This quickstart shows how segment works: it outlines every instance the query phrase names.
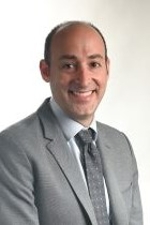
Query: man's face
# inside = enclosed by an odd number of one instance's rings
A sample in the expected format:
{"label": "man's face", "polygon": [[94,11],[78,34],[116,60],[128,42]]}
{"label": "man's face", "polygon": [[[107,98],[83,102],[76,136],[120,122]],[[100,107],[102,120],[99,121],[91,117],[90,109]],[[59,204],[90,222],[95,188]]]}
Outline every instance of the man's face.
{"label": "man's face", "polygon": [[68,116],[82,124],[88,126],[91,122],[93,118],[94,113],[102,98],[104,94],[108,78],[108,60],[105,59],[105,50],[103,41],[99,34],[92,28],[86,25],[72,25],[74,26],[64,28],[58,31],[54,38],[52,42],[51,53],[51,61],[47,71],[46,80],[43,73],[43,77],[45,80],[50,82],[51,90],[54,98],[57,103],[63,110]]}

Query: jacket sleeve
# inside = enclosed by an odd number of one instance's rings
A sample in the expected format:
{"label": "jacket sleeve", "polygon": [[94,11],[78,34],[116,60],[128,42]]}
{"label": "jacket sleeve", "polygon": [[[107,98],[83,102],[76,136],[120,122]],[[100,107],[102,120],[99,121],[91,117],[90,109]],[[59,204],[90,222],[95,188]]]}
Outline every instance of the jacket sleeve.
{"label": "jacket sleeve", "polygon": [[37,210],[34,199],[34,182],[32,168],[27,156],[21,147],[18,143],[17,140],[13,140],[13,137],[9,136],[9,134],[4,132],[0,134],[0,224],[5,225],[14,225],[18,224],[23,225],[39,225],[38,215]]}
{"label": "jacket sleeve", "polygon": [[132,204],[130,216],[130,221],[129,225],[143,225],[143,215],[141,202],[141,198],[139,189],[138,178],[138,171],[137,164],[133,150],[131,145],[127,137],[124,135],[129,145],[131,151],[132,159],[133,173],[132,190]]}

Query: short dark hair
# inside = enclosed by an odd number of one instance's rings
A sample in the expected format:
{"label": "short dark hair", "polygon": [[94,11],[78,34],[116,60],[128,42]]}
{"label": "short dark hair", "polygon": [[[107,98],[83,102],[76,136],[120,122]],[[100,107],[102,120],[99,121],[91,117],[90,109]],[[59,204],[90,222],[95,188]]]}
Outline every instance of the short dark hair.
{"label": "short dark hair", "polygon": [[106,42],[104,37],[100,31],[96,26],[89,22],[81,21],[68,21],[63,23],[62,23],[54,27],[50,32],[46,38],[45,42],[44,55],[44,59],[48,65],[49,63],[50,65],[51,57],[51,50],[52,40],[55,35],[59,29],[64,27],[67,26],[80,24],[87,25],[95,29],[101,37],[103,41],[105,50],[105,59],[107,59],[107,47]]}

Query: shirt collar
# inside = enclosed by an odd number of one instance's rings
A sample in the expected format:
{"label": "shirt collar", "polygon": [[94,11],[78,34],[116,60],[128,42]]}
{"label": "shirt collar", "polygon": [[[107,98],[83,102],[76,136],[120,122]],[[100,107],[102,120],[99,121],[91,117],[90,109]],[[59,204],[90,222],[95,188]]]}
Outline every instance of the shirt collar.
{"label": "shirt collar", "polygon": [[[88,129],[81,124],[75,121],[69,117],[68,116],[60,107],[55,101],[52,97],[50,100],[50,104],[54,114],[55,114],[55,115],[62,130],[65,136],[68,141],[72,138],[74,138],[75,135],[82,129]],[[94,118],[90,126],[96,133],[97,128],[96,130],[96,122]]]}

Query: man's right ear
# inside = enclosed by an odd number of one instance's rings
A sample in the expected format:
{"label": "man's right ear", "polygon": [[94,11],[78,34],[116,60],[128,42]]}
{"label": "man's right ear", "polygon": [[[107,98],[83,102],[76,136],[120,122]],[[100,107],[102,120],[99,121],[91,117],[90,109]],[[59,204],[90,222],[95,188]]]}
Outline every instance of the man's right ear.
{"label": "man's right ear", "polygon": [[43,81],[50,82],[50,70],[49,66],[44,59],[40,61],[39,65],[42,77],[42,78],[45,80]]}

